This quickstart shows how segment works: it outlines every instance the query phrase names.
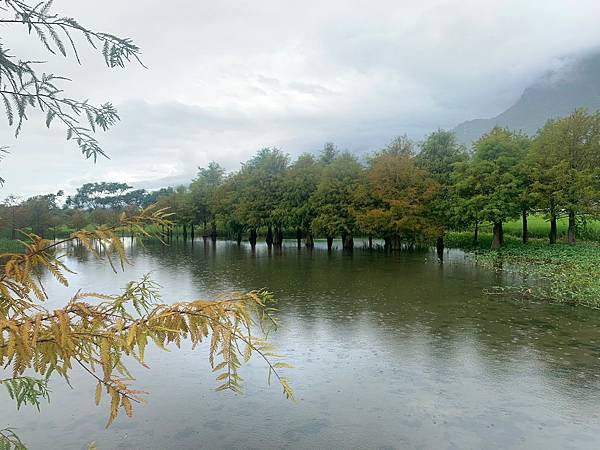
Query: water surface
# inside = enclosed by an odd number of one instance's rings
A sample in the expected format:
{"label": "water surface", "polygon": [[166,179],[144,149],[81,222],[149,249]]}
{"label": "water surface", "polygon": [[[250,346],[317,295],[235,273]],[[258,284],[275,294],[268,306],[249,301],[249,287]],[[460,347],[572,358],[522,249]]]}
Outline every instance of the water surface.
{"label": "water surface", "polygon": [[600,449],[600,312],[484,295],[485,288],[519,282],[515,275],[500,274],[484,269],[459,251],[448,251],[443,265],[430,252],[387,254],[357,250],[353,255],[317,248],[310,252],[289,241],[282,251],[269,251],[262,245],[255,250],[227,242],[204,246],[200,240],[194,244],[129,246],[133,266],[115,277],[107,266],[81,254],[67,261],[77,272],[69,289],[49,283],[50,305],[60,306],[77,289],[115,293],[127,282],[149,272],[161,284],[164,302],[208,297],[223,291],[268,288],[277,296],[282,327],[271,339],[297,368],[288,372],[299,402],[287,402],[277,386],[266,386],[266,368],[256,359],[243,368],[245,394],[213,393],[216,383],[208,368],[205,349],[148,353],[149,371],[130,364],[137,379],[135,386],[151,392],[147,406],[135,408],[133,420],[121,416],[109,430],[104,430],[109,406],[94,407],[94,383],[84,374],[74,372],[72,391],[59,381],[52,383],[52,402],[39,412],[28,408],[17,413],[3,391],[0,424],[14,427],[30,448],[81,449],[94,440],[99,449],[228,449],[295,448],[420,449],[490,449],[495,448]]}

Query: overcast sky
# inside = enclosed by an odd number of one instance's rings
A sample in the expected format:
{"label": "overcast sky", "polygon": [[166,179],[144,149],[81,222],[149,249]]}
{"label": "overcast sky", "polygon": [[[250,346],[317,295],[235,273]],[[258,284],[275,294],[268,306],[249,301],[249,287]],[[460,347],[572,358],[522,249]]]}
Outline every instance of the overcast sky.
{"label": "overcast sky", "polygon": [[64,140],[64,131],[58,127],[47,130],[41,118],[32,116],[16,141],[7,125],[0,125],[1,144],[10,145],[11,154],[1,163],[0,174],[7,180],[0,197],[13,193],[25,196],[62,190],[70,192],[87,181],[124,181],[138,187],[151,188],[188,182],[199,167],[214,159],[231,171],[262,147],[276,146],[293,156],[306,151],[318,151],[326,141],[334,141],[340,148],[362,153],[379,148],[395,136],[405,133],[417,140],[436,128],[450,128],[467,119],[494,116],[512,104],[526,87],[546,71],[556,69],[574,57],[595,50],[600,40],[600,2],[596,0],[394,0],[260,1],[106,0],[99,2],[76,0],[55,0],[55,12],[74,17],[91,28],[133,38],[142,49],[147,70],[133,65],[124,70],[106,69],[100,55],[83,50],[83,66],[78,67],[73,58],[64,59],[45,54],[38,43],[20,27],[3,25],[0,29],[2,44],[23,59],[48,59],[45,71],[70,76],[74,81],[65,85],[66,93],[99,103],[109,100],[118,106],[122,121],[117,126],[98,137],[111,159],[101,159],[95,164],[82,158],[74,144]]}

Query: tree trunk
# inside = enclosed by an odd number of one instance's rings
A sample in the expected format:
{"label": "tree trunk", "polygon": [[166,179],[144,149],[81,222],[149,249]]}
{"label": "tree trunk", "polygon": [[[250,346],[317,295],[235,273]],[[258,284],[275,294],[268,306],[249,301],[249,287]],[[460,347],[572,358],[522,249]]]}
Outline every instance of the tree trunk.
{"label": "tree trunk", "polygon": [[271,247],[273,243],[273,235],[272,228],[273,227],[269,226],[268,227],[266,238],[266,242],[269,248],[270,247]]}
{"label": "tree trunk", "polygon": [[282,227],[277,226],[276,228],[275,226],[275,230],[273,238],[273,242],[274,246],[281,248],[282,246],[283,236],[283,232],[281,228]]}
{"label": "tree trunk", "polygon": [[300,227],[297,227],[297,237],[296,235],[297,243],[297,247],[300,248],[301,248],[302,240],[302,231]]}
{"label": "tree trunk", "polygon": [[385,237],[384,240],[384,251],[389,252],[391,249],[391,241],[392,241],[390,237]]}
{"label": "tree trunk", "polygon": [[474,239],[473,239],[476,244],[478,241],[478,234],[479,230],[478,225],[478,220],[475,221],[474,234]]}
{"label": "tree trunk", "polygon": [[11,239],[14,240],[16,239],[16,215],[15,208],[14,206],[10,209],[12,209],[12,215],[11,234]]}
{"label": "tree trunk", "polygon": [[354,245],[352,233],[351,235],[350,233],[346,235],[343,241],[343,249],[347,251],[353,251]]}
{"label": "tree trunk", "polygon": [[249,243],[250,242],[252,248],[254,248],[256,246],[257,238],[257,233],[255,228],[252,228],[250,231]]}
{"label": "tree trunk", "polygon": [[236,241],[238,246],[242,245],[241,244],[242,238],[242,233],[238,231],[236,237]]}
{"label": "tree trunk", "polygon": [[211,231],[211,239],[213,243],[216,243],[217,239],[217,232],[216,225],[213,221]]}
{"label": "tree trunk", "polygon": [[314,239],[312,234],[309,230],[306,235],[305,242],[305,246],[308,248],[313,248],[314,246]]}
{"label": "tree trunk", "polygon": [[497,222],[494,222],[493,227],[493,238],[491,246],[492,249],[499,249],[503,244],[504,243],[503,238],[503,225],[501,221]]}
{"label": "tree trunk", "polygon": [[396,234],[391,241],[391,250],[394,251],[400,251],[401,249],[401,241],[400,236]]}
{"label": "tree trunk", "polygon": [[527,244],[528,242],[529,237],[528,230],[528,212],[526,208],[525,207],[522,211],[522,240],[523,244]]}
{"label": "tree trunk", "polygon": [[555,214],[551,215],[550,226],[549,243],[552,244],[556,244],[557,240],[557,219]]}
{"label": "tree trunk", "polygon": [[371,235],[370,237],[369,235],[368,240],[369,249],[372,249],[373,247],[373,240]]}
{"label": "tree trunk", "polygon": [[333,241],[333,237],[329,236],[327,238],[327,248],[330,253],[332,250]]}
{"label": "tree trunk", "polygon": [[444,247],[445,249],[444,239],[443,235],[441,235],[437,237],[436,243],[436,247],[437,255],[440,260],[443,260],[444,254]]}
{"label": "tree trunk", "polygon": [[183,224],[182,226],[183,238],[184,241],[187,241],[187,224]]}
{"label": "tree trunk", "polygon": [[575,245],[576,241],[576,222],[575,211],[571,210],[569,210],[568,215],[568,241],[569,245]]}
{"label": "tree trunk", "polygon": [[191,233],[191,240],[193,243],[195,236],[195,226],[193,222],[191,224],[190,235]]}

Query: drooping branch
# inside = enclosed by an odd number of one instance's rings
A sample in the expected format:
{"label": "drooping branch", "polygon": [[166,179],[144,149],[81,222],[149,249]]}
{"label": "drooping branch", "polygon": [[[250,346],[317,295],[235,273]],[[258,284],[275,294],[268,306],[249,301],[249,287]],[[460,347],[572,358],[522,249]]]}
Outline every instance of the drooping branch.
{"label": "drooping branch", "polygon": [[[38,109],[46,113],[46,124],[48,128],[55,118],[64,126],[68,140],[73,139],[78,145],[83,155],[96,161],[99,156],[107,156],[93,135],[98,129],[105,131],[116,123],[119,119],[116,109],[108,102],[98,106],[91,105],[87,100],[77,100],[65,96],[56,83],[69,81],[67,78],[53,74],[39,73],[35,70],[42,62],[14,58],[4,46],[0,43],[0,95],[9,125],[15,127],[15,135],[18,136],[30,109]],[[94,31],[81,25],[73,18],[59,16],[51,12],[52,0],[38,3],[34,8],[19,0],[0,0],[0,23],[11,24],[24,24],[29,34],[35,34],[46,50],[53,54],[59,53],[67,57],[67,48],[63,40],[67,40],[78,62],[81,63],[72,33],[77,33],[85,37],[90,46],[101,53],[108,67],[123,67],[131,60],[143,65],[140,58],[140,49],[129,38],[121,38],[108,33]],[[2,13],[12,15],[12,17],[1,17]],[[87,122],[86,126],[82,122],[82,118]]]}
{"label": "drooping branch", "polygon": [[[117,228],[98,228],[92,231],[80,231],[61,241],[53,243],[27,233],[28,242],[24,241],[25,254],[0,254],[4,267],[0,282],[0,365],[12,368],[13,380],[21,379],[27,369],[44,377],[54,373],[68,380],[73,363],[78,364],[97,381],[96,402],[100,402],[104,390],[110,400],[109,426],[122,408],[130,416],[133,402],[143,402],[143,392],[131,388],[132,377],[125,365],[125,359],[132,359],[145,367],[144,352],[149,343],[163,350],[172,345],[179,347],[186,339],[194,347],[205,342],[209,347],[209,363],[221,383],[216,390],[242,391],[238,368],[255,353],[266,362],[270,379],[273,374],[289,399],[294,397],[286,379],[278,371],[289,366],[280,360],[266,340],[266,323],[277,325],[268,305],[272,295],[265,291],[232,294],[212,300],[197,300],[172,304],[159,304],[158,286],[147,275],[139,281],[129,283],[120,295],[77,292],[63,308],[50,311],[38,303],[46,298],[41,282],[32,275],[39,269],[45,269],[67,287],[68,281],[64,274],[69,269],[60,261],[62,253],[55,251],[71,241],[78,240],[97,257],[106,261],[116,270],[111,254],[123,265],[127,261],[123,246],[116,233]],[[132,218],[121,216],[120,226],[132,227],[141,236],[152,235],[144,227],[169,223],[165,209],[153,207]],[[263,332],[263,337],[253,335],[252,328]],[[100,252],[95,249],[93,240],[105,250]]]}

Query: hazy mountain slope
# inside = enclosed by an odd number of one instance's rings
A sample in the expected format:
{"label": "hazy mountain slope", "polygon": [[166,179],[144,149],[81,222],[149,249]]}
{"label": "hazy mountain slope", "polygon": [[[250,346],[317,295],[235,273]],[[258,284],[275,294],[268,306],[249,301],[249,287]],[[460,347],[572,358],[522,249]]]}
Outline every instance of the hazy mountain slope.
{"label": "hazy mountain slope", "polygon": [[559,74],[553,73],[547,75],[541,80],[525,90],[517,102],[511,107],[496,117],[489,119],[476,119],[459,124],[454,130],[460,142],[469,144],[497,125],[517,130],[521,129],[532,136],[549,118],[567,115],[577,108],[584,107],[591,111],[600,110],[600,53],[596,55],[580,60],[563,73]]}

